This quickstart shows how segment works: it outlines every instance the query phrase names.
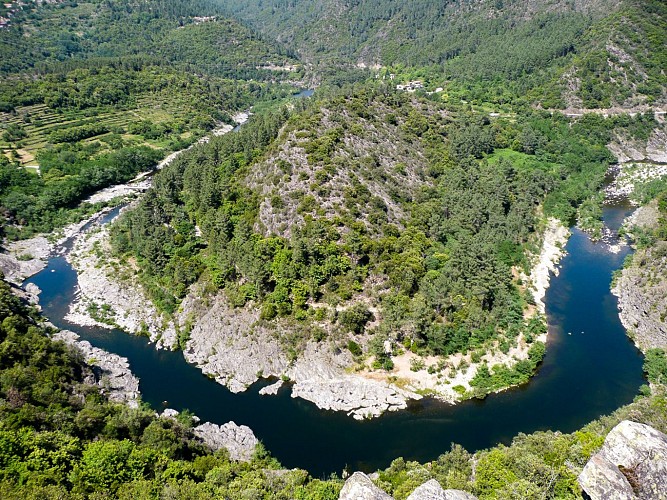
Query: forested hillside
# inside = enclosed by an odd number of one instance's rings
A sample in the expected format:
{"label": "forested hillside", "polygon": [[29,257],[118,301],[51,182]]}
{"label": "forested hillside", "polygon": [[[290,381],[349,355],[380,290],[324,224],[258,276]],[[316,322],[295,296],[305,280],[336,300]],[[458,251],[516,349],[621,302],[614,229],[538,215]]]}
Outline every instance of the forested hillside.
{"label": "forested hillside", "polygon": [[224,4],[229,11],[265,33],[295,47],[303,58],[325,67],[334,64],[356,64],[372,67],[387,67],[399,77],[419,76],[433,82],[433,89],[447,82],[451,91],[463,91],[464,98],[500,103],[521,101],[526,92],[532,90],[528,101],[547,107],[563,107],[574,104],[593,107],[623,104],[627,106],[664,100],[665,76],[662,72],[667,29],[664,3],[656,0],[643,1],[635,0],[534,1],[522,0],[442,1],[422,0],[407,2],[391,0],[361,0],[350,2],[312,0],[228,1]]}
{"label": "forested hillside", "polygon": [[14,73],[32,69],[42,72],[54,70],[60,71],[80,66],[87,59],[128,57],[154,64],[167,64],[182,69],[241,79],[253,78],[257,79],[274,78],[274,71],[258,69],[268,63],[279,65],[292,61],[278,45],[264,42],[248,29],[229,19],[222,17],[218,2],[211,0],[188,0],[182,1],[164,0],[145,2],[134,0],[107,1],[103,0],[86,0],[78,2],[64,1],[52,3],[29,1],[10,20],[9,25],[0,31],[0,72]]}
{"label": "forested hillside", "polygon": [[15,5],[6,25],[0,29],[0,149],[0,164],[4,182],[0,186],[0,205],[5,222],[0,223],[0,232],[11,239],[49,231],[81,216],[76,204],[97,189],[129,180],[138,172],[151,169],[166,153],[187,147],[217,125],[233,124],[232,115],[258,102],[284,98],[294,89],[277,81],[300,77],[292,59],[284,55],[279,47],[260,40],[251,30],[221,16],[213,1],[108,2],[93,0],[78,2],[30,2]]}
{"label": "forested hillside", "polygon": [[[392,369],[391,355],[383,347],[385,339],[424,354],[507,352],[513,347],[529,345],[543,332],[543,321],[527,312],[532,301],[517,275],[528,270],[527,252],[535,252],[541,211],[569,223],[578,217],[596,220],[596,203],[590,203],[578,212],[577,207],[596,193],[613,158],[604,146],[613,128],[626,128],[631,135],[652,127],[652,120],[641,116],[633,120],[588,117],[572,126],[563,116],[538,113],[494,119],[462,109],[453,109],[380,86],[349,88],[297,110],[258,116],[237,134],[225,136],[191,150],[155,177],[154,189],[115,225],[112,238],[117,253],[136,258],[146,288],[162,310],[173,314],[192,283],[203,281],[212,293],[223,289],[231,306],[261,308],[261,318],[298,353],[300,342],[329,339],[348,348],[356,355],[373,354],[376,368]],[[544,351],[537,343],[529,360],[516,371],[483,372],[476,382],[481,393],[528,378]],[[362,335],[352,341],[347,333]],[[294,331],[301,335],[295,347]]]}

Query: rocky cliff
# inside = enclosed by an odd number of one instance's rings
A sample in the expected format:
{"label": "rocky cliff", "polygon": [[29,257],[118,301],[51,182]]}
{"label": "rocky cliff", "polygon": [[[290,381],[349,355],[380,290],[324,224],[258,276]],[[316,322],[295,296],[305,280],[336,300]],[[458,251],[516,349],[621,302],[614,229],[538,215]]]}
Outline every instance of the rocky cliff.
{"label": "rocky cliff", "polygon": [[385,411],[405,408],[409,399],[420,399],[419,395],[399,388],[385,382],[366,379],[345,372],[352,363],[350,352],[335,349],[329,342],[310,342],[300,346],[297,360],[290,360],[275,331],[267,329],[259,319],[259,311],[253,307],[231,308],[223,294],[207,298],[195,287],[183,303],[180,316],[182,324],[190,320],[193,324],[184,352],[185,358],[234,392],[242,392],[262,377],[287,378],[294,382],[292,389],[292,397],[299,397],[315,403],[319,408],[345,412],[357,419],[379,416]]}
{"label": "rocky cliff", "polygon": [[224,448],[228,450],[230,456],[233,460],[246,462],[251,460],[259,441],[249,427],[242,425],[240,426],[232,421],[222,425],[218,425],[208,422],[206,422],[194,428],[194,434],[200,438],[207,445],[214,451]]}
{"label": "rocky cliff", "polygon": [[53,335],[53,340],[60,340],[79,349],[83,354],[85,362],[92,368],[94,379],[89,381],[91,384],[98,385],[109,400],[122,403],[126,403],[131,407],[137,408],[140,401],[139,380],[131,371],[127,359],[116,354],[94,347],[87,341],[82,341],[76,333],[64,329]]}
{"label": "rocky cliff", "polygon": [[[667,347],[667,242],[658,241],[652,246],[639,249],[633,257],[631,265],[623,269],[612,290],[617,297],[621,321],[640,349],[661,348]],[[627,224],[637,231],[649,229],[655,226],[659,215],[655,203],[637,210]]]}

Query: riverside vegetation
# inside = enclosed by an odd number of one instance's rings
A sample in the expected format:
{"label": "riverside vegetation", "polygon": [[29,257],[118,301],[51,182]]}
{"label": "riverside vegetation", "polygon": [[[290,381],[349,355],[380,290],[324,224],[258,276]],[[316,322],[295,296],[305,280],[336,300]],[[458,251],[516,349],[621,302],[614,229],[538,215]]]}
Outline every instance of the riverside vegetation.
{"label": "riverside vegetation", "polygon": [[[98,388],[84,382],[90,369],[78,351],[50,338],[51,331],[35,311],[22,304],[5,281],[0,281],[0,395],[0,491],[3,498],[257,498],[336,499],[343,482],[337,478],[311,478],[302,470],[281,470],[279,464],[259,445],[252,460],[246,463],[232,462],[224,450],[213,454],[195,438],[191,431],[192,419],[186,412],[174,419],[156,418],[152,410],[143,406],[135,409],[107,401]],[[403,499],[418,486],[434,477],[445,487],[468,490],[483,498],[582,498],[575,478],[583,465],[602,444],[608,431],[621,420],[630,419],[648,424],[663,432],[667,430],[666,395],[667,363],[664,351],[655,351],[647,357],[645,368],[652,388],[646,386],[635,402],[571,434],[540,432],[516,437],[510,446],[500,446],[473,454],[455,445],[435,461],[424,464],[397,459],[377,477],[377,484],[396,498]]]}
{"label": "riverside vegetation", "polygon": [[[11,240],[48,232],[99,208],[79,203],[91,193],[152,168],[167,152],[183,149],[239,111],[260,102],[249,124],[237,132],[192,147],[155,176],[153,187],[111,229],[113,252],[137,275],[152,302],[166,315],[175,315],[194,283],[208,295],[221,294],[232,309],[252,308],[294,361],[307,343],[330,344],[388,377],[399,352],[414,351],[412,370],[445,375],[447,356],[463,354],[479,365],[464,397],[478,396],[527,381],[544,355],[545,319],[538,314],[526,279],[548,217],[600,234],[601,188],[613,156],[606,147],[618,135],[643,141],[657,125],[652,108],[666,105],[667,9],[659,0],[585,0],[577,3],[517,0],[466,2],[363,0],[353,2],[166,0],[152,2],[83,0],[11,3],[0,7],[0,112],[2,119],[0,169],[0,237]],[[310,478],[305,470],[283,471],[260,445],[251,463],[235,463],[223,452],[212,453],[194,438],[187,412],[176,420],[157,418],[146,406],[135,409],[112,403],[84,380],[91,369],[75,350],[49,338],[52,332],[37,312],[20,303],[4,280],[0,287],[0,495],[4,498],[337,498],[342,480]],[[429,479],[487,498],[581,498],[576,476],[616,423],[627,418],[667,431],[666,354],[663,345],[646,351],[645,371],[650,382],[632,404],[571,434],[544,432],[517,436],[511,444],[471,454],[456,444],[437,460],[423,465],[398,459],[376,477],[376,484],[400,499]],[[636,232],[640,268],[664,261],[664,180],[641,187],[642,203],[657,197],[662,217],[654,228]],[[322,83],[314,99],[282,105],[282,99],[306,79]],[[520,346],[526,355],[509,365],[481,362],[485,354],[508,353]],[[421,79],[427,92],[397,93],[397,82]],[[442,362],[426,366],[421,357],[436,355]],[[650,284],[665,278],[648,269]],[[187,345],[187,327],[178,342]]]}

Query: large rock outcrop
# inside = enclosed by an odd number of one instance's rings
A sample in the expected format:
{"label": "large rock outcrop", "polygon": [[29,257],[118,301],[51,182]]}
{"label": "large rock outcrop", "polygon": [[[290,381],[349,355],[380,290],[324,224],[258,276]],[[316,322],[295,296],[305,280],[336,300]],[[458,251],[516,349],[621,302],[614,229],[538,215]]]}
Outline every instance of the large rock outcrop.
{"label": "large rock outcrop", "polygon": [[607,148],[615,155],[619,163],[638,162],[647,162],[667,163],[667,128],[663,126],[655,128],[646,141],[633,139],[621,134],[617,134],[609,144],[607,144]]}
{"label": "large rock outcrop", "polygon": [[[182,304],[180,316],[181,323],[191,322],[192,328],[184,353],[186,360],[198,366],[206,374],[211,376],[234,392],[242,392],[261,377],[287,377],[294,382],[291,395],[313,402],[318,408],[337,411],[343,411],[357,419],[380,416],[383,412],[406,408],[408,399],[421,399],[420,395],[396,387],[388,383],[345,373],[352,362],[349,352],[334,349],[326,342],[311,342],[305,345],[295,361],[290,362],[275,332],[259,321],[259,311],[257,307],[232,308],[223,294],[207,298],[195,285]],[[261,394],[274,394],[281,385],[277,384],[261,390]]]}
{"label": "large rock outcrop", "polygon": [[338,358],[317,344],[311,342],[287,374],[295,383],[292,390],[292,397],[299,397],[315,403],[318,408],[345,412],[356,419],[376,417],[387,411],[393,411],[406,408],[408,399],[420,399],[421,395],[395,387],[385,382],[368,379],[345,373],[345,360]]}
{"label": "large rock outcrop", "polygon": [[70,345],[74,346],[82,352],[85,361],[92,369],[94,377],[90,382],[99,386],[109,400],[127,404],[131,407],[136,408],[140,399],[139,380],[130,369],[128,359],[92,346],[88,341],[82,341],[76,333],[67,330],[63,330],[53,335],[53,340],[61,340]]}
{"label": "large rock outcrop", "polygon": [[[110,257],[112,253],[108,237],[109,227],[105,226],[95,230],[91,230],[76,236],[72,249],[65,257],[77,271],[78,293],[75,301],[71,304],[66,320],[78,325],[110,328],[117,326],[125,331],[135,334],[148,334],[153,342],[159,347],[171,348],[177,341],[178,334],[172,321],[163,316],[151,302],[139,283],[138,277],[129,272],[123,279],[119,279],[119,270],[123,268],[116,261],[117,267],[113,267],[114,260]],[[92,307],[98,310],[97,316],[93,317],[90,312]]]}
{"label": "large rock outcrop", "polygon": [[609,433],[601,450],[589,460],[579,477],[579,484],[592,500],[632,500],[667,499],[667,436],[649,426],[629,421],[623,421]]}
{"label": "large rock outcrop", "polygon": [[26,240],[11,243],[7,247],[7,253],[0,252],[0,271],[3,273],[6,280],[14,284],[19,285],[28,277],[37,273],[46,267],[46,260],[52,249],[51,245],[45,237],[40,236]]}
{"label": "large rock outcrop", "polygon": [[286,371],[289,365],[289,361],[275,336],[263,326],[258,325],[259,309],[247,307],[243,308],[231,308],[222,294],[212,297],[206,303],[195,289],[183,302],[181,315],[184,323],[190,317],[193,324],[184,354],[187,361],[200,367],[204,373],[212,376],[220,383],[236,393],[244,391],[261,377],[274,376],[278,377]]}
{"label": "large rock outcrop", "polygon": [[393,498],[375,485],[367,475],[361,472],[355,472],[345,483],[339,495],[339,500],[393,500]]}
{"label": "large rock outcrop", "polygon": [[255,451],[255,449],[259,441],[249,427],[242,425],[238,425],[232,421],[222,425],[218,425],[208,422],[198,426],[193,429],[195,435],[197,436],[214,451],[224,448],[228,450],[231,459],[238,461],[250,461]]}
{"label": "large rock outcrop", "polygon": [[431,479],[417,488],[408,496],[407,500],[476,500],[475,496],[462,490],[444,489],[442,487],[435,479]]}
{"label": "large rock outcrop", "polygon": [[[667,242],[658,242],[651,247],[638,249],[631,265],[623,269],[611,292],[618,297],[619,316],[624,326],[640,349],[667,348],[667,322],[664,317],[667,313]],[[656,205],[653,203],[636,210],[632,217],[625,224],[631,231],[635,228],[653,228],[657,222],[659,215]]]}
{"label": "large rock outcrop", "polygon": [[[355,472],[346,482],[340,493],[339,500],[393,500],[393,497],[388,494],[375,485],[367,475],[361,472]],[[477,500],[475,496],[464,491],[449,489],[445,490],[435,479],[431,479],[414,490],[410,495],[407,500]]]}

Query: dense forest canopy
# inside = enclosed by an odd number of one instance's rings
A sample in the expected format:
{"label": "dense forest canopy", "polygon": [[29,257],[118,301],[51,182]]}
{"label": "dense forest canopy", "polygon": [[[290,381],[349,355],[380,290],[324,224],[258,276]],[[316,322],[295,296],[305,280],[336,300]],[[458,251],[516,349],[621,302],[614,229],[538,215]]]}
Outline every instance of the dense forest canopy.
{"label": "dense forest canopy", "polygon": [[53,3],[29,2],[11,18],[9,25],[0,31],[0,72],[6,74],[29,70],[42,72],[59,71],[83,64],[85,60],[126,58],[164,64],[188,71],[241,79],[272,79],[275,73],[257,68],[268,63],[280,64],[293,61],[279,45],[267,43],[251,30],[223,16],[218,2],[207,0],[189,0],[178,2],[171,0],[144,2],[133,0],[110,1],[102,0],[86,0],[77,2],[67,1]]}
{"label": "dense forest canopy", "polygon": [[78,207],[81,200],[100,188],[130,180],[137,173],[152,169],[168,152],[185,148],[216,126],[233,123],[232,116],[258,102],[280,99],[295,91],[293,86],[279,83],[289,77],[300,78],[295,62],[277,45],[267,43],[249,29],[220,15],[218,4],[205,1],[113,2],[93,1],[15,4],[7,24],[0,29],[0,116],[2,120],[0,131],[0,167],[7,182],[0,186],[0,232],[11,239],[28,237],[37,232],[47,232],[78,218],[91,208]]}

